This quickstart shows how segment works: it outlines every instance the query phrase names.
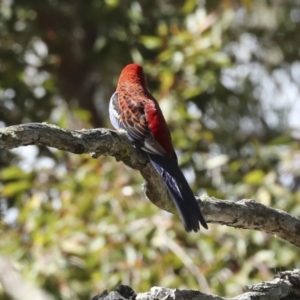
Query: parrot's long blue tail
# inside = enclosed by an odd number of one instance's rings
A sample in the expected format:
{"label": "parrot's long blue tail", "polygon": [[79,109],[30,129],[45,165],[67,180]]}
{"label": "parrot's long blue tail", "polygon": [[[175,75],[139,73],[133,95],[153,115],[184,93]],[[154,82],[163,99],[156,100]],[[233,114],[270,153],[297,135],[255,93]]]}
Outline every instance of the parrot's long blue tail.
{"label": "parrot's long blue tail", "polygon": [[163,179],[171,195],[175,205],[179,213],[185,228],[186,232],[194,231],[196,232],[200,230],[199,221],[204,228],[208,229],[208,227],[201,212],[200,207],[196,200],[194,195],[181,170],[178,165],[177,160],[169,160],[168,158],[164,157],[158,155],[148,154],[150,160],[153,166]]}

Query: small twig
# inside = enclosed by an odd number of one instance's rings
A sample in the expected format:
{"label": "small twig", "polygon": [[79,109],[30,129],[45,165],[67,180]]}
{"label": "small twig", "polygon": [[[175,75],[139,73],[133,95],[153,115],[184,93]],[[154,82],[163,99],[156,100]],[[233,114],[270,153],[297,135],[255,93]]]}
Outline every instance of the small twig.
{"label": "small twig", "polygon": [[4,257],[0,257],[0,283],[5,293],[11,297],[11,299],[20,300],[55,300],[52,296],[36,286],[35,286],[24,278],[14,269],[13,264],[8,258]]}

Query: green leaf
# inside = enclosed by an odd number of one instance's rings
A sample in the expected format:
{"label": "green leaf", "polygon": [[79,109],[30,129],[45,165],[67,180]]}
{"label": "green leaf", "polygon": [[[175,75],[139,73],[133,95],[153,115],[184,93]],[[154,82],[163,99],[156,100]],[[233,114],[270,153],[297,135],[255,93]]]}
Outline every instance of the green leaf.
{"label": "green leaf", "polygon": [[265,173],[261,170],[255,170],[250,172],[244,176],[244,181],[247,183],[257,185],[261,184],[261,182],[264,178],[265,177]]}
{"label": "green leaf", "polygon": [[22,169],[17,166],[13,166],[6,168],[1,171],[0,175],[0,179],[3,180],[8,180],[19,179],[20,177],[25,178],[23,177],[28,177],[28,174],[23,171]]}
{"label": "green leaf", "polygon": [[25,180],[21,180],[21,181],[9,183],[5,184],[2,190],[2,194],[7,197],[10,197],[20,193],[29,189],[31,185],[29,181]]}

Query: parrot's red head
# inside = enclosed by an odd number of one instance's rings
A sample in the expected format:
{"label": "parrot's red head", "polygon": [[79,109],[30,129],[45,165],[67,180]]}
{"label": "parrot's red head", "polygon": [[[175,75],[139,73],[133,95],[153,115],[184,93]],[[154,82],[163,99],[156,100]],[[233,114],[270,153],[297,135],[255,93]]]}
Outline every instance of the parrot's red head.
{"label": "parrot's red head", "polygon": [[147,84],[146,79],[144,74],[143,69],[139,64],[129,64],[123,69],[120,75],[118,83],[118,87],[124,83],[129,84],[136,85],[134,84],[141,85],[146,89],[147,88]]}

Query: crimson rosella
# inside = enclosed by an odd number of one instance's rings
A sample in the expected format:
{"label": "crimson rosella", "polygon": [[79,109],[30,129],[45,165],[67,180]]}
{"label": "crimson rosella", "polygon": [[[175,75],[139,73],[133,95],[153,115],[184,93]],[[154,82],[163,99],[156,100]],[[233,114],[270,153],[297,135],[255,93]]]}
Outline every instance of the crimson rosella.
{"label": "crimson rosella", "polygon": [[186,231],[188,232],[192,230],[196,232],[200,230],[199,221],[204,228],[208,228],[206,223],[203,217],[199,206],[191,189],[178,165],[177,157],[173,147],[169,130],[161,110],[156,100],[147,89],[146,79],[141,66],[137,64],[128,64],[122,71],[120,75],[116,91],[111,98],[109,107],[110,119],[113,126],[117,129],[122,129],[126,131],[129,139],[135,146],[146,152],[152,164],[164,181],[167,187],[182,220]]}

